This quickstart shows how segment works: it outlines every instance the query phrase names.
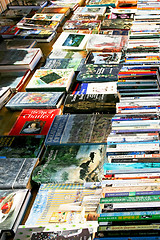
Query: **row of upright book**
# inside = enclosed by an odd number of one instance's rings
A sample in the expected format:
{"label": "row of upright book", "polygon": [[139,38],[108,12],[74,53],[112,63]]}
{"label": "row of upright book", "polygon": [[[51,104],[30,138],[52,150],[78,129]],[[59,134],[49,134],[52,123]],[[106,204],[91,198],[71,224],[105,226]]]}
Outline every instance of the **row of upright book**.
{"label": "row of upright book", "polygon": [[[107,239],[111,240],[130,239],[160,239],[159,224],[160,215],[159,156],[159,28],[159,5],[158,1],[130,0],[121,1],[90,0],[86,2],[78,1],[61,1],[42,2],[38,7],[31,6],[27,8],[27,2],[23,2],[26,10],[22,10],[22,3],[13,2],[8,5],[8,10],[3,13],[0,19],[2,42],[0,46],[0,69],[1,107],[9,114],[14,114],[19,111],[18,117],[7,133],[0,137],[0,169],[1,173],[0,182],[1,195],[0,208],[0,219],[1,239],[7,239],[10,235],[14,240],[59,239],[91,239],[100,240]],[[48,46],[52,44],[51,52],[45,56],[40,42]],[[33,191],[38,191],[32,206],[27,207]],[[23,213],[30,208],[29,215],[22,225]],[[17,41],[23,47],[17,48]],[[5,33],[8,30],[14,34]],[[11,18],[12,14],[18,17]],[[48,30],[52,36],[47,35]],[[16,24],[10,25],[6,22]]]}

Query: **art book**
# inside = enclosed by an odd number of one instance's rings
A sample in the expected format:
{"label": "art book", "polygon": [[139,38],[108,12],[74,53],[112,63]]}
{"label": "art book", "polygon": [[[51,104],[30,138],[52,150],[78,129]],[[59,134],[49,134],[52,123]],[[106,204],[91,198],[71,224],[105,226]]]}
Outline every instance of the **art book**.
{"label": "art book", "polygon": [[75,74],[73,69],[51,69],[53,68],[48,69],[40,68],[42,69],[37,69],[36,71],[30,80],[28,84],[25,89],[27,91],[50,91],[60,92],[64,91],[68,91],[73,79],[74,75]]}
{"label": "art book", "polygon": [[81,50],[85,49],[87,41],[88,41],[89,35],[90,34],[82,34],[67,32],[62,32],[61,34],[55,43],[54,42],[53,49],[60,49],[77,50]]}
{"label": "art book", "polygon": [[110,116],[103,114],[65,114],[67,115],[62,115],[56,116],[52,123],[45,142],[46,145],[57,145],[62,144],[60,145],[71,144],[106,144],[107,138],[110,132],[111,122]]}
{"label": "art book", "polygon": [[104,145],[72,145],[70,146],[48,146],[42,160],[39,164],[34,170],[32,176],[32,180],[38,184],[47,183],[61,183],[65,184],[72,183],[84,183],[84,181],[89,182],[100,182],[103,176],[103,171],[102,167],[105,160],[105,156],[106,146]]}
{"label": "art book", "polygon": [[55,108],[59,108],[63,100],[64,96],[64,92],[19,92],[15,94],[5,106],[9,109],[14,111],[15,110],[21,110],[27,108],[37,108],[42,109],[51,108],[49,109]]}
{"label": "art book", "polygon": [[34,135],[47,135],[49,128],[55,116],[61,113],[61,110],[59,109],[23,109],[16,121],[9,134],[10,135]]}

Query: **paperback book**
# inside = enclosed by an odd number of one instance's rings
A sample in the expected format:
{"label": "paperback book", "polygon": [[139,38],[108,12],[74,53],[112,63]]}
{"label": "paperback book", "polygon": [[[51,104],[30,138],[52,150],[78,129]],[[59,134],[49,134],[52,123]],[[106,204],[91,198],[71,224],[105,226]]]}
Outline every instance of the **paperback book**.
{"label": "paperback book", "polygon": [[74,77],[74,70],[72,69],[57,69],[47,68],[49,69],[43,68],[44,69],[40,68],[42,69],[37,69],[27,85],[25,89],[25,90],[30,92],[35,91],[41,91],[39,92],[46,91],[53,91],[57,92],[68,91]]}
{"label": "paperback book", "polygon": [[40,109],[45,108],[43,109],[50,108],[58,108],[60,107],[64,97],[64,92],[19,92],[15,94],[5,106],[9,109],[14,111],[17,110],[21,110],[27,108],[36,108]]}
{"label": "paperback book", "polygon": [[106,114],[65,114],[67,115],[62,115],[56,116],[51,126],[47,136],[46,139],[45,144],[48,145],[57,145],[62,144],[60,145],[71,144],[106,144],[107,138],[110,132],[110,125],[111,117]]}
{"label": "paperback book", "polygon": [[42,160],[36,167],[33,172],[32,177],[32,181],[33,181],[39,184],[46,183],[59,183],[57,184],[64,183],[66,184],[71,183],[84,183],[84,181],[89,182],[97,182],[101,181],[103,174],[102,166],[105,160],[105,153],[106,147],[103,145],[73,145],[69,146],[48,146]]}

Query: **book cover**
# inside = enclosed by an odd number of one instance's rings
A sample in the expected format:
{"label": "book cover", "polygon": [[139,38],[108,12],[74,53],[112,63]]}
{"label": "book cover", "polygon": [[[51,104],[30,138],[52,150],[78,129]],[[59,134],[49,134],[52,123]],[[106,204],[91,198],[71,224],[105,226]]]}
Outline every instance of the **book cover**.
{"label": "book cover", "polygon": [[122,41],[122,36],[118,35],[114,36],[105,35],[101,34],[93,34],[95,35],[90,35],[89,39],[87,43],[86,48],[89,51],[102,51],[115,52],[119,52],[121,51],[123,46]]}
{"label": "book cover", "polygon": [[78,7],[76,10],[75,12],[74,10],[74,14],[78,14],[76,13],[81,14],[88,14],[99,15],[103,16],[106,10],[106,7],[99,7],[101,6],[97,7],[92,7],[94,6],[90,7],[84,6],[86,7]]}
{"label": "book cover", "polygon": [[69,114],[71,115],[68,114],[64,115],[60,115],[55,117],[48,133],[45,143],[46,145],[63,144],[105,144],[107,140],[107,136],[109,135],[110,131],[110,117],[106,114]]}
{"label": "book cover", "polygon": [[42,53],[40,48],[28,48],[24,49],[16,49],[0,50],[0,69],[28,69],[33,70],[36,65],[42,56]]}
{"label": "book cover", "polygon": [[22,0],[18,0],[13,1],[8,4],[8,8],[11,9],[19,9],[19,8],[21,9],[26,8],[35,9],[39,10],[38,9],[43,7],[46,5],[47,5],[47,1],[41,0],[33,1],[35,0],[24,0],[26,1]]}
{"label": "book cover", "polygon": [[21,21],[20,19],[20,22],[17,23],[17,26],[20,28],[30,28],[28,29],[33,28],[33,29],[36,28],[41,28],[39,29],[43,28],[51,30],[53,30],[53,31],[57,29],[59,25],[59,21],[45,20],[38,20],[24,17]]}
{"label": "book cover", "polygon": [[11,49],[24,48],[31,48],[36,47],[37,41],[33,39],[34,40],[30,39],[20,39],[17,38],[13,39],[8,39],[4,41],[4,44],[7,49]]}
{"label": "book cover", "polygon": [[[36,158],[10,158],[0,157],[0,189],[12,189],[19,188],[17,189],[26,188],[28,183],[29,183],[30,176],[36,163],[38,159]],[[9,170],[12,169],[12,172]]]}
{"label": "book cover", "polygon": [[57,13],[53,14],[49,13],[48,14],[42,13],[37,13],[33,15],[32,19],[39,20],[47,20],[58,21],[62,21],[64,18],[65,17],[64,14]]}
{"label": "book cover", "polygon": [[100,83],[102,82],[98,83],[77,83],[72,93],[73,94],[108,94],[106,95],[111,94],[117,94],[117,83],[115,82],[104,82]]}
{"label": "book cover", "polygon": [[16,37],[22,39],[20,38],[25,39],[36,39],[37,42],[50,42],[51,40],[55,38],[56,34],[56,32],[52,30],[44,29],[40,29],[36,28],[34,29],[20,29],[20,30]]}
{"label": "book cover", "polygon": [[86,57],[87,55],[87,51],[84,50],[80,51],[69,50],[61,49],[52,49],[52,50],[48,57],[50,59],[75,59],[79,58],[81,59]]}
{"label": "book cover", "polygon": [[71,11],[69,7],[55,7],[47,6],[49,7],[45,7],[37,11],[40,13],[48,13],[46,14],[50,13],[54,14],[52,13],[59,14],[64,14],[65,16],[69,15],[70,11]]}
{"label": "book cover", "polygon": [[103,172],[102,167],[105,160],[105,151],[106,147],[103,145],[74,145],[70,146],[48,146],[42,160],[39,164],[34,170],[32,176],[32,180],[38,184],[47,183],[84,183],[84,181],[89,182],[96,182],[101,181]]}
{"label": "book cover", "polygon": [[29,199],[26,198],[30,197],[30,195],[29,191],[27,189],[15,190],[8,189],[4,190],[0,190],[0,230],[1,232],[5,232],[8,235],[6,236],[13,235],[13,234],[17,229],[17,227],[14,227],[20,222],[22,218],[22,213],[23,215],[26,208],[25,203],[26,201],[26,205]]}
{"label": "book cover", "polygon": [[[80,65],[82,61],[82,59],[80,58],[47,58],[47,59],[44,66],[40,68],[51,69],[64,69],[68,70],[68,68],[71,69],[74,69],[74,71],[77,71],[78,70]],[[71,70],[69,70],[71,71],[73,70]]]}
{"label": "book cover", "polygon": [[122,64],[115,65],[97,64],[84,64],[81,68],[79,73],[78,74],[76,79],[79,81],[86,82],[113,82],[118,80],[118,75],[122,67]]}
{"label": "book cover", "polygon": [[10,136],[6,135],[8,136],[0,136],[0,158],[21,158],[22,156],[25,158],[37,158],[40,156],[43,149],[44,138],[46,137],[42,136]]}
{"label": "book cover", "polygon": [[[67,212],[68,211],[73,211],[73,215],[76,211],[74,210],[79,211],[78,209],[82,209],[86,205],[83,201],[84,197],[87,196],[90,200],[92,196],[96,198],[95,199],[99,198],[99,195],[101,191],[101,189],[76,189],[68,190],[52,189],[54,188],[54,184],[41,184],[40,188],[37,195],[28,218],[25,225],[29,227],[30,226],[44,226],[48,225],[53,227],[55,230],[55,228],[60,226],[60,225],[69,229],[72,225],[77,224],[83,224],[87,225],[87,221],[85,221],[84,215],[81,215],[82,217],[72,224],[72,221],[64,222],[59,221],[63,218],[63,213]],[[50,222],[51,217],[56,213],[59,214],[60,218],[58,223],[56,222]],[[96,206],[98,206],[98,204],[96,201]],[[57,199],[59,199],[58,203]]]}
{"label": "book cover", "polygon": [[10,26],[7,30],[2,33],[1,34],[2,37],[5,38],[12,38],[16,36],[20,30],[16,25],[14,26]]}
{"label": "book cover", "polygon": [[87,56],[86,55],[86,59],[85,64],[112,64],[110,65],[115,64],[119,64],[121,60],[122,54],[123,53],[117,52],[107,52],[109,53],[105,52],[89,52]]}
{"label": "book cover", "polygon": [[6,69],[6,71],[1,71],[0,74],[0,87],[9,87],[11,88],[13,92],[19,91],[22,87],[25,82],[30,74],[30,70],[25,70],[13,71],[9,71],[9,73]]}
{"label": "book cover", "polygon": [[54,69],[50,66],[47,70],[46,68],[37,69],[27,85],[25,89],[25,90],[30,92],[33,91],[53,91],[57,92],[68,91],[73,79],[74,75],[74,70],[72,69]]}
{"label": "book cover", "polygon": [[53,49],[60,49],[77,50],[81,50],[85,49],[86,44],[89,37],[89,34],[82,34],[66,32],[62,32],[58,39],[56,41],[53,46]]}
{"label": "book cover", "polygon": [[116,111],[116,102],[120,101],[117,94],[108,94],[110,95],[104,94],[67,94],[64,104],[63,113],[92,113],[96,112],[101,113],[115,113]]}
{"label": "book cover", "polygon": [[21,110],[27,108],[42,108],[46,109],[47,108],[59,108],[61,104],[64,97],[64,92],[19,92],[15,94],[5,106],[9,109],[14,111],[15,110]]}
{"label": "book cover", "polygon": [[130,19],[120,19],[116,18],[118,19],[111,19],[103,20],[101,26],[101,30],[114,29],[128,30],[130,29],[132,25],[132,21],[134,20]]}
{"label": "book cover", "polygon": [[47,135],[49,128],[55,116],[61,113],[61,110],[59,109],[23,109],[16,121],[14,125],[9,133],[9,135]]}

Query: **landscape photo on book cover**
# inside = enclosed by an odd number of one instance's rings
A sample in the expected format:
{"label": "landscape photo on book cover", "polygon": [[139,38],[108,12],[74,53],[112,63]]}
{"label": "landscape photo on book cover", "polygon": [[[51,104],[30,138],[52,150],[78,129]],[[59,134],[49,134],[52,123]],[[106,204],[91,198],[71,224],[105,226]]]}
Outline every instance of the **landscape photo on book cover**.
{"label": "landscape photo on book cover", "polygon": [[73,47],[71,46],[78,47],[79,47],[81,43],[85,36],[86,35],[69,34],[67,38],[62,45],[62,46],[66,46]]}
{"label": "landscape photo on book cover", "polygon": [[102,176],[102,166],[104,161],[105,145],[73,145],[71,146],[48,146],[45,155],[40,163],[35,169],[32,175],[32,181],[39,183],[83,183],[84,181],[95,182],[100,181]]}

